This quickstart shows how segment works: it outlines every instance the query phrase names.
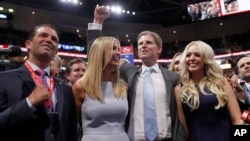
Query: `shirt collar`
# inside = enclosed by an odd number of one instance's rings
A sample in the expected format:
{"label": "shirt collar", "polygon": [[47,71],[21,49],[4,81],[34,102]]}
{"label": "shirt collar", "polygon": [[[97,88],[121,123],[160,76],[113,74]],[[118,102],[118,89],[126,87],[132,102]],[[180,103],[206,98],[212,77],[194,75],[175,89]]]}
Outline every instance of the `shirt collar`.
{"label": "shirt collar", "polygon": [[[157,63],[152,66],[150,67],[153,68],[154,72],[158,73],[159,72],[160,72],[159,64]],[[146,70],[146,68],[149,68],[147,66],[143,65],[142,66],[142,73],[144,74]]]}
{"label": "shirt collar", "polygon": [[[28,59],[27,62],[31,67],[33,71],[39,70],[40,68],[36,65],[30,61]],[[49,66],[43,70],[46,72],[47,72],[48,76],[50,76],[50,67]]]}
{"label": "shirt collar", "polygon": [[246,83],[244,84],[246,85],[249,90],[250,88],[250,84]]}

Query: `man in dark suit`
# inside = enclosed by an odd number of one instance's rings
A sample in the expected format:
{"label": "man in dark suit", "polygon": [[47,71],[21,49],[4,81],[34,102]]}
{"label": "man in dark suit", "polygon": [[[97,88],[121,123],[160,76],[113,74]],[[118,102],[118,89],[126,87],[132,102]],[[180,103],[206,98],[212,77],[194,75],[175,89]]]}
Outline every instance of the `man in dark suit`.
{"label": "man in dark suit", "polygon": [[[242,112],[245,110],[249,110],[250,108],[250,56],[244,55],[239,57],[236,66],[236,73],[239,75],[234,75],[232,77],[230,81],[231,84],[235,91],[238,101],[241,111]],[[239,76],[241,77],[239,78],[238,76]]]}
{"label": "man in dark suit", "polygon": [[[23,66],[17,69],[3,72],[0,73],[0,141],[12,141],[16,140],[25,141],[77,141],[76,110],[74,99],[71,88],[61,81],[54,78],[50,72],[50,68],[49,66],[52,59],[56,54],[59,41],[58,33],[53,25],[48,24],[44,24],[35,27],[31,32],[25,44],[28,51],[28,59]],[[42,80],[39,75],[38,70],[42,70],[46,73],[43,78],[47,83],[42,84]]]}
{"label": "man in dark suit", "polygon": [[146,69],[150,67],[154,69],[154,73],[151,73],[154,84],[153,88],[154,90],[154,97],[155,105],[156,117],[158,132],[154,140],[179,141],[185,141],[185,136],[184,129],[179,120],[177,111],[176,98],[174,93],[174,89],[177,84],[179,79],[179,75],[164,68],[159,64],[157,62],[158,59],[162,50],[162,42],[159,35],[157,33],[149,31],[142,31],[138,36],[138,55],[141,60],[142,58],[142,65],[139,69],[133,66],[126,62],[121,65],[120,69],[121,73],[121,77],[128,82],[128,93],[129,109],[130,109],[126,127],[131,140],[147,140],[146,133],[144,127],[145,104],[143,107],[143,83],[145,80],[145,76],[144,76]]}
{"label": "man in dark suit", "polygon": [[[150,67],[154,69],[153,77],[153,81],[156,82],[153,87],[155,91],[154,92],[155,105],[156,109],[154,110],[156,113],[157,127],[158,131],[152,140],[179,141],[185,141],[185,134],[184,129],[178,117],[176,99],[174,92],[174,89],[177,84],[179,79],[179,75],[177,73],[169,71],[160,66],[157,62],[158,59],[162,50],[162,41],[160,37],[157,33],[149,31],[144,31],[138,35],[138,50],[139,56],[142,61],[143,65],[139,69],[126,62],[121,65],[120,70],[121,76],[128,84],[129,113],[127,118],[125,127],[131,141],[135,141],[150,140],[146,135],[144,128],[144,112],[145,106],[143,106],[144,100],[143,91],[144,73],[147,67]],[[87,33],[88,43],[90,43],[97,37],[101,35],[101,31],[102,25],[108,14],[104,7],[97,6],[95,10],[94,17],[94,23],[89,24]]]}

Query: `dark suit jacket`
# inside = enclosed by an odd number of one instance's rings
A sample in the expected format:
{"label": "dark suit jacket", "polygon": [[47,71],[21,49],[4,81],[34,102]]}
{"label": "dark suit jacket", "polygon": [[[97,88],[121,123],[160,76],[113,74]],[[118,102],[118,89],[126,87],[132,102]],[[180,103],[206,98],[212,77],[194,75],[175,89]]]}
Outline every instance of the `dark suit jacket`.
{"label": "dark suit jacket", "polygon": [[244,91],[244,98],[245,102],[243,102],[237,99],[241,112],[242,113],[245,111],[243,110],[248,110],[249,112],[250,107],[250,103],[248,99],[246,92],[247,93],[246,91],[248,90],[245,90],[246,88],[245,89],[243,85]]}
{"label": "dark suit jacket", "polygon": [[[174,92],[174,88],[177,84],[179,79],[179,75],[176,73],[169,71],[166,69],[160,66],[160,70],[162,71],[163,77],[165,81],[165,85],[167,94],[167,101],[165,101],[169,104],[171,116],[171,126],[172,141],[185,141],[185,132],[183,127],[179,120],[177,110],[176,98]],[[128,93],[129,109],[130,109],[125,123],[126,123],[125,127],[128,132],[131,141],[135,140],[134,139],[134,120],[133,118],[134,110],[136,95],[136,89],[138,77],[141,72],[141,68],[138,69],[128,63],[125,63],[121,65],[120,70],[121,78],[128,82]]]}
{"label": "dark suit jacket", "polygon": [[[48,127],[50,123],[48,115],[45,108],[44,104],[37,106],[35,112],[31,110],[26,101],[26,97],[30,94],[35,87],[35,84],[30,74],[24,65],[18,69],[2,72],[0,74],[0,141],[12,141],[16,140],[23,141],[45,141],[45,131]],[[77,129],[76,108],[74,99],[71,87],[66,85],[65,83],[59,80],[55,79],[55,87],[57,91],[58,103],[59,125],[58,141],[77,141]]]}
{"label": "dark suit jacket", "polygon": [[[174,93],[174,87],[177,83],[179,79],[179,75],[176,73],[169,71],[168,70],[161,67],[160,69],[161,69],[165,82],[167,95],[167,101],[165,102],[169,103],[170,110],[171,116],[171,122],[172,128],[171,132],[172,136],[172,141],[185,141],[185,132],[183,127],[179,120],[178,116],[177,109],[176,99]],[[134,139],[134,123],[133,118],[135,99],[136,95],[135,92],[137,81],[138,75],[141,71],[141,69],[138,70],[138,69],[128,63],[124,63],[120,68],[120,72],[121,78],[128,82],[128,93],[129,111],[125,124],[125,129],[129,136],[131,141],[135,140]],[[100,30],[87,30],[88,51],[90,48],[90,46],[94,39],[102,35]]]}
{"label": "dark suit jacket", "polygon": [[89,52],[91,45],[95,39],[101,36],[102,36],[102,31],[100,30],[87,30],[87,54],[89,54]]}

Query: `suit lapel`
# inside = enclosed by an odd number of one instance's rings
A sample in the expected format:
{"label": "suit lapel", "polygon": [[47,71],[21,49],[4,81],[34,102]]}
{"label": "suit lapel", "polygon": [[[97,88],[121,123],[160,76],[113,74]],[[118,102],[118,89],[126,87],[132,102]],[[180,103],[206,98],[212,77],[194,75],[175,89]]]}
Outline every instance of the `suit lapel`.
{"label": "suit lapel", "polygon": [[162,73],[165,83],[166,91],[167,103],[169,103],[170,105],[171,101],[171,97],[172,93],[171,90],[173,90],[169,88],[171,88],[170,84],[172,83],[166,83],[170,80],[168,79],[172,77],[168,76],[168,75],[164,69],[163,71],[163,68],[159,66],[161,71],[162,71]]}
{"label": "suit lapel", "polygon": [[140,69],[133,72],[133,74],[129,75],[128,81],[129,87],[128,85],[129,89],[128,92],[129,96],[128,94],[129,109],[130,109],[128,114],[127,117],[125,126],[126,130],[132,139],[133,137],[134,139],[134,121],[133,116],[134,112],[134,108],[136,96],[136,91],[138,79],[138,76],[141,72],[141,67]]}
{"label": "suit lapel", "polygon": [[244,96],[246,104],[248,104],[249,106],[249,102],[248,95],[250,95],[250,92],[246,84],[244,84],[244,89],[245,93]]}
{"label": "suit lapel", "polygon": [[55,80],[55,90],[57,91],[55,91],[57,99],[57,111],[59,115],[59,116],[60,121],[63,115],[63,111],[64,99],[63,87],[62,82],[61,82],[56,79]]}
{"label": "suit lapel", "polygon": [[22,87],[23,91],[22,95],[22,99],[27,97],[32,91],[35,87],[36,85],[33,80],[30,74],[26,68],[27,67],[23,66],[18,69],[18,74],[19,78],[23,81]]}
{"label": "suit lapel", "polygon": [[[141,72],[141,67],[140,69],[134,72],[134,74],[130,75],[129,79],[128,77],[128,82],[129,86],[128,87],[130,88],[128,93],[129,95],[129,100],[130,104],[128,105],[131,105],[131,109],[134,109],[134,107],[136,96],[136,91],[138,79],[138,76]],[[134,112],[133,110],[132,113]]]}
{"label": "suit lapel", "polygon": [[[23,80],[22,89],[22,94],[21,99],[23,99],[29,96],[29,94],[33,91],[36,86],[36,85],[32,77],[31,78],[31,74],[28,71],[25,66],[23,66],[19,68],[18,72],[19,78]],[[39,118],[43,118],[45,122],[44,121],[44,126],[46,126],[47,127],[49,123],[49,120],[46,108],[44,104],[42,104],[36,107],[37,111],[37,115],[39,115]]]}

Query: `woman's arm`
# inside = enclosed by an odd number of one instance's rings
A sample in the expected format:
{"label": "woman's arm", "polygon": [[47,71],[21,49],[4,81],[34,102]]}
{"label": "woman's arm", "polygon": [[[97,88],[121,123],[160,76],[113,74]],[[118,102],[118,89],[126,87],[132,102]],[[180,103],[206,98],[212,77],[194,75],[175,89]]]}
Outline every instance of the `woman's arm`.
{"label": "woman's arm", "polygon": [[227,107],[230,114],[232,124],[239,125],[239,124],[243,124],[243,122],[240,117],[241,117],[241,114],[238,102],[233,90],[232,87],[226,79],[225,80],[225,88],[224,88],[226,93],[228,96],[228,98]]}
{"label": "woman's arm", "polygon": [[181,122],[184,127],[186,135],[187,138],[188,136],[188,130],[185,117],[184,114],[181,101],[180,97],[181,93],[181,85],[179,84],[175,86],[175,93],[177,105],[178,114],[180,122]]}
{"label": "woman's arm", "polygon": [[74,82],[76,83],[72,86],[73,92],[75,99],[77,114],[77,118],[80,123],[81,121],[81,107],[84,100],[85,94],[81,81],[76,81],[78,82]]}

